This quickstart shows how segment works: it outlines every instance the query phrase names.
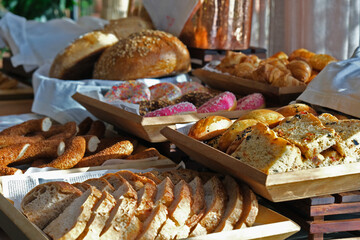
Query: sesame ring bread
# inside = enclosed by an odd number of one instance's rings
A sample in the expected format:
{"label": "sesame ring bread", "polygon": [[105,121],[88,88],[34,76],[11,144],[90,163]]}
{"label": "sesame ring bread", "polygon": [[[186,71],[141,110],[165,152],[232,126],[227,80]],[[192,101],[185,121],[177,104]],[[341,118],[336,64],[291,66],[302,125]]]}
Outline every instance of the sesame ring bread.
{"label": "sesame ring bread", "polygon": [[95,65],[93,76],[94,79],[119,80],[130,80],[149,77],[159,77],[174,74],[187,72],[191,69],[190,60],[190,56],[187,48],[179,39],[168,33],[156,30],[145,30],[145,31],[134,33],[127,38],[122,39],[117,43],[104,51]]}
{"label": "sesame ring bread", "polygon": [[100,31],[92,31],[81,36],[76,39],[71,43],[62,51],[58,53],[53,62],[50,69],[49,73],[49,77],[66,80],[73,80],[88,79],[92,77],[92,71],[95,63],[103,51],[117,42],[118,38],[114,34],[110,33],[104,33]]}

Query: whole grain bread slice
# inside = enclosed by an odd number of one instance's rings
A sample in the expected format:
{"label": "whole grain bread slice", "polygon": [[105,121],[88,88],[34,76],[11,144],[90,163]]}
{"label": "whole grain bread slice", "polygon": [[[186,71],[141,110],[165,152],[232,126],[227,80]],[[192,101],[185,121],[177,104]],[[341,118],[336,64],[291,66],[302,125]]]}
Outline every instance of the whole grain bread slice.
{"label": "whole grain bread slice", "polygon": [[64,211],[55,219],[43,230],[47,235],[53,239],[62,239],[66,240],[77,239],[84,230],[92,214],[92,210],[103,194],[98,190],[95,187],[91,186],[88,190],[81,195],[81,197],[76,198]]}
{"label": "whole grain bread slice", "polygon": [[240,188],[238,184],[233,178],[228,175],[226,175],[224,180],[223,181],[224,186],[225,186],[228,197],[228,201],[224,215],[214,232],[229,231],[233,230],[235,224],[239,221],[243,208],[243,197],[240,191]]}
{"label": "whole grain bread slice", "polygon": [[190,234],[190,236],[196,236],[205,235],[214,231],[220,222],[224,214],[226,206],[227,196],[222,183],[217,177],[213,177],[205,183],[204,188],[206,207],[206,211],[203,217],[195,227]]}
{"label": "whole grain bread slice", "polygon": [[66,207],[72,203],[72,201],[82,195],[82,192],[77,188],[70,184],[66,182],[51,182],[38,185],[25,195],[21,202],[21,207],[22,211],[27,218],[41,229],[45,227],[61,213]]}

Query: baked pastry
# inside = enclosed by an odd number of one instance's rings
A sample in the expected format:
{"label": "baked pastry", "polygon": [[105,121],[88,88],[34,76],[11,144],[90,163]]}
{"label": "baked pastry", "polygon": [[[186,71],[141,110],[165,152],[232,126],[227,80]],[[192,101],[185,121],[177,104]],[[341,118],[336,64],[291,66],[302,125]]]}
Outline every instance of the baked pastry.
{"label": "baked pastry", "polygon": [[293,116],[299,113],[303,112],[307,112],[311,113],[316,116],[317,114],[317,112],[311,107],[305,104],[299,103],[293,103],[295,104],[290,104],[279,108],[275,110],[277,112],[281,114],[285,117]]}
{"label": "baked pastry", "polygon": [[130,34],[148,29],[153,29],[153,26],[151,22],[146,21],[142,18],[137,16],[133,16],[125,18],[115,19],[110,20],[108,24],[106,25],[102,31],[105,33],[110,33],[114,34],[118,39],[127,38]]}
{"label": "baked pastry", "polygon": [[200,92],[189,92],[174,100],[174,103],[187,102],[193,103],[195,107],[198,108],[215,96],[219,94],[216,93]]}
{"label": "baked pastry", "polygon": [[132,34],[127,38],[122,39],[117,43],[105,51],[100,57],[95,65],[93,76],[95,79],[118,80],[132,80],[141,78],[156,77],[187,72],[191,69],[189,52],[185,45],[177,38],[170,34],[161,31],[149,30],[144,31]]}
{"label": "baked pastry", "polygon": [[201,141],[206,140],[208,140],[221,134],[224,132],[231,126],[232,122],[231,120],[225,117],[221,116],[210,116],[201,119],[194,124],[189,131],[188,136],[189,136],[196,139]]}
{"label": "baked pastry", "polygon": [[245,114],[238,118],[238,120],[250,119],[254,119],[267,125],[271,128],[277,125],[284,117],[283,115],[275,111],[268,109],[256,109]]}
{"label": "baked pastry", "polygon": [[118,42],[118,38],[114,35],[110,33],[104,33],[100,31],[94,31],[85,34],[81,36],[76,39],[71,43],[63,50],[57,54],[51,66],[49,73],[49,77],[54,78],[66,80],[92,79],[92,73],[95,63],[104,50],[109,47]]}

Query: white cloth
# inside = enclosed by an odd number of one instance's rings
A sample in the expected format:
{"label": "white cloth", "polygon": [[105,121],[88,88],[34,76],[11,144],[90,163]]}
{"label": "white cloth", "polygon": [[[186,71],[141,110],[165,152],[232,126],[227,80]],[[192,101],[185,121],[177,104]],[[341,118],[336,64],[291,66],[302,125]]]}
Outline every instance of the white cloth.
{"label": "white cloth", "polygon": [[[78,123],[88,116],[97,119],[92,115],[81,105],[71,98],[76,92],[85,93],[95,91],[104,93],[110,89],[114,85],[121,83],[121,81],[101,80],[92,79],[86,80],[61,80],[48,77],[49,70],[51,65],[49,64],[45,64],[35,71],[33,75],[32,81],[34,92],[34,101],[32,107],[32,112],[50,117],[55,120],[63,124],[69,121],[74,121]],[[156,79],[142,79],[136,80],[143,82],[149,86],[151,86],[160,82],[172,82],[172,83],[189,81],[190,77],[186,74],[181,74],[171,77]]]}
{"label": "white cloth", "polygon": [[311,104],[332,109],[352,116],[360,118],[360,47],[358,47],[351,58],[342,61],[331,63],[324,68],[315,79],[312,80],[305,90],[297,99],[297,101],[302,101]]}
{"label": "white cloth", "polygon": [[89,17],[80,18],[78,22],[74,22],[73,20],[67,18],[51,20],[45,23],[33,21],[28,21],[24,18],[8,12],[4,16],[0,21],[0,47],[8,46],[12,53],[11,62],[14,67],[21,65],[24,67],[25,71],[31,71],[44,64],[52,62],[58,52],[65,48],[73,40],[83,34],[90,31],[103,28],[107,21],[99,18]]}

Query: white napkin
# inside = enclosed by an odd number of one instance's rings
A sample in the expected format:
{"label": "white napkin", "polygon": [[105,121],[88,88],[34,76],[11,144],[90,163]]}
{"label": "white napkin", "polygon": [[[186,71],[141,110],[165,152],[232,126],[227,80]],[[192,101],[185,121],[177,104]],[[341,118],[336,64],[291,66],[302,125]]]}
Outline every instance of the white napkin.
{"label": "white napkin", "polygon": [[12,65],[15,67],[22,65],[27,72],[31,71],[44,64],[52,61],[58,52],[66,47],[73,40],[83,34],[93,30],[103,28],[107,21],[99,18],[89,17],[80,18],[78,22],[74,22],[73,20],[67,18],[51,20],[45,23],[33,21],[28,21],[24,18],[8,12],[4,16],[0,21],[0,47],[8,46],[13,54],[11,58]]}
{"label": "white napkin", "polygon": [[[186,22],[189,18],[191,14],[195,12],[200,5],[198,4],[200,0],[143,0],[143,4],[145,8],[149,14],[154,25],[155,25],[156,29],[168,32],[178,37],[180,34]],[[161,8],[161,10],[158,9]]]}
{"label": "white napkin", "polygon": [[353,56],[349,59],[342,61],[331,63],[324,68],[315,79],[312,80],[305,90],[296,100],[300,101],[334,110],[356,117],[360,118],[360,46],[354,52]]}
{"label": "white napkin", "polygon": [[[84,107],[71,98],[77,92],[84,93],[96,91],[95,92],[103,94],[109,90],[114,85],[120,84],[122,81],[100,80],[93,79],[85,80],[61,80],[48,77],[48,75],[51,64],[45,64],[35,71],[32,78],[32,83],[34,91],[34,99],[32,107],[32,112],[50,117],[55,120],[63,124],[69,121],[73,121],[80,123],[84,118],[89,117],[96,119],[93,115],[88,112]],[[149,86],[162,82],[171,82],[173,83],[190,81],[190,77],[186,74],[182,74],[171,77],[156,79],[142,79],[136,80],[143,82]]]}

